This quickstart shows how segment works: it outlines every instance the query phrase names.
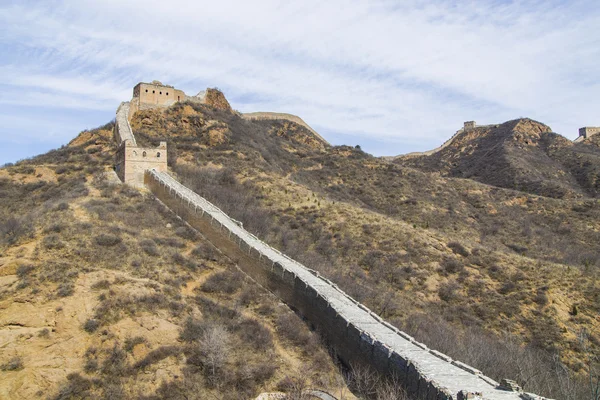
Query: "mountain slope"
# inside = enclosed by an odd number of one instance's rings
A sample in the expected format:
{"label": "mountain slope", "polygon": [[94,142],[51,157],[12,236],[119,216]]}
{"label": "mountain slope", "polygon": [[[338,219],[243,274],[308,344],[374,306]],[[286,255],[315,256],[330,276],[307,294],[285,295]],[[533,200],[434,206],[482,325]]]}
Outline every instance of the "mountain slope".
{"label": "mountain slope", "polygon": [[21,399],[44,398],[54,399],[99,398],[123,399],[206,398],[238,399],[253,398],[263,391],[273,391],[299,384],[337,391],[343,383],[334,364],[316,336],[285,306],[235,269],[235,264],[146,193],[122,185],[111,170],[114,150],[110,127],[83,133],[66,147],[0,170],[0,374],[0,398]]}
{"label": "mountain slope", "polygon": [[[595,366],[587,361],[600,347],[600,279],[600,204],[578,192],[574,183],[549,175],[547,187],[572,191],[561,198],[544,197],[427,172],[378,159],[350,146],[328,146],[303,126],[284,120],[247,120],[229,110],[199,104],[181,103],[164,110],[147,110],[134,114],[131,124],[139,144],[145,147],[168,141],[169,167],[183,183],[214,203],[258,236],[339,284],[349,294],[429,346],[483,370],[489,377],[517,379],[527,390],[558,398],[583,398],[584,385],[564,385],[567,379],[579,380]],[[231,268],[227,259],[216,259],[193,246],[203,238],[183,239],[185,228],[144,195],[118,185],[112,187],[102,173],[110,170],[114,148],[97,132],[82,134],[70,148],[1,170],[6,180],[0,194],[10,200],[24,197],[22,190],[34,190],[33,203],[3,202],[3,215],[43,215],[45,202],[76,195],[73,225],[85,220],[88,235],[63,236],[62,230],[47,240],[67,243],[51,260],[74,259],[82,277],[97,270],[94,257],[81,261],[72,250],[71,240],[97,255],[103,273],[117,269],[130,277],[149,279],[170,302],[185,304],[180,314],[170,308],[132,309],[116,322],[107,319],[91,336],[99,356],[79,356],[70,371],[53,372],[66,391],[81,387],[100,396],[110,390],[139,391],[151,399],[169,392],[194,393],[193,381],[212,394],[233,387],[233,395],[271,389],[284,379],[287,371],[314,371],[308,378],[313,385],[339,387],[331,360],[322,351],[304,352],[315,340],[302,324],[290,330],[308,333],[289,337],[289,324],[269,297],[226,287],[231,277],[210,278]],[[231,375],[221,376],[218,387],[189,348],[199,345],[206,327],[194,328],[202,320],[229,330],[235,344],[241,334],[235,326],[253,318],[273,335],[274,348],[264,357],[249,350],[254,360],[227,359],[232,371],[244,372],[243,365],[278,360],[272,377],[258,377],[242,387],[233,386]],[[128,318],[138,322],[142,312],[173,324],[172,335],[182,342],[148,340],[153,351],[158,346],[176,346],[177,356],[163,349],[167,365],[148,365],[153,382],[141,388],[130,373],[118,377],[85,367],[88,357],[102,366],[110,353],[104,349],[123,348],[127,329],[118,330],[114,325]],[[17,270],[3,267],[7,282],[2,294],[5,307],[14,307],[13,298],[42,294],[35,308],[50,307],[45,292],[57,289],[56,282],[37,279],[48,264],[44,258],[34,258],[33,289],[19,288]],[[122,290],[118,278],[110,277],[96,287],[94,275],[87,285],[74,283],[76,296],[95,290],[106,296],[81,312],[80,325],[94,318],[98,306]],[[15,261],[29,239],[4,226],[5,257]],[[537,131],[537,143],[545,142],[546,128],[508,123],[507,132]],[[44,255],[45,225],[36,222],[32,248]],[[37,194],[29,179],[57,179],[59,168],[69,173]],[[122,240],[106,250],[95,239],[102,234],[117,236]],[[204,280],[216,280],[217,290],[192,288]],[[187,262],[204,263],[212,268],[191,271]],[[577,339],[583,330],[587,331],[589,353]],[[27,373],[28,358],[24,358],[24,370],[10,372],[13,380]],[[24,353],[26,345],[11,339],[11,349]],[[179,367],[183,373],[165,377],[166,385],[159,384],[163,375]],[[127,371],[142,360],[126,356]],[[230,326],[222,318],[240,311]],[[0,361],[9,362],[13,353],[4,353]],[[67,372],[80,373],[64,382]],[[143,290],[124,286],[123,292]],[[123,244],[125,253],[114,253]],[[596,168],[592,157],[588,169]],[[100,243],[113,243],[104,236]],[[560,143],[559,150],[570,148]]]}
{"label": "mountain slope", "polygon": [[[287,121],[247,121],[232,113],[222,113],[201,105],[188,104],[165,111],[150,111],[159,124],[142,124],[138,114],[131,123],[137,136],[151,145],[166,139],[171,149],[176,149],[177,159],[170,162],[180,180],[242,222],[245,227],[278,248],[338,283],[346,292],[428,344],[480,368],[498,379],[509,376],[526,383],[530,391],[566,396],[556,385],[561,379],[546,372],[557,368],[551,357],[556,352],[573,371],[588,371],[577,338],[581,329],[587,329],[594,347],[598,345],[600,298],[597,294],[600,233],[600,209],[595,201],[574,198],[554,199],[494,187],[469,180],[442,177],[380,160],[350,146],[323,147],[302,127]],[[515,376],[514,357],[528,365],[528,373],[538,376],[536,383],[528,376]],[[201,123],[185,129],[174,128],[193,111]],[[218,143],[205,140],[213,134],[221,138]]]}
{"label": "mountain slope", "polygon": [[558,198],[596,197],[600,193],[598,183],[600,159],[600,150],[587,141],[576,144],[563,137],[552,132],[548,126],[529,119],[517,119],[500,125],[482,126],[458,134],[450,144],[440,151],[428,156],[414,156],[400,157],[393,160],[398,164],[417,168],[429,172],[438,171],[447,176],[467,178],[495,186],[514,189],[540,195]]}

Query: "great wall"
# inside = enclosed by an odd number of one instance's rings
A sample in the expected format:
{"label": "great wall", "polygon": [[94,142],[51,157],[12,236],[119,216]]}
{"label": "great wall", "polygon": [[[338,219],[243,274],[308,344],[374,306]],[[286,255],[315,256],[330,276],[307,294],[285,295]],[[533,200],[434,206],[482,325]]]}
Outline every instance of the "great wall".
{"label": "great wall", "polygon": [[[399,381],[407,390],[410,397],[427,400],[451,400],[475,399],[498,400],[544,400],[543,397],[523,392],[514,382],[507,380],[498,383],[474,368],[427,347],[383,320],[376,314],[344,293],[337,285],[270,246],[247,231],[217,207],[179,182],[167,172],[166,149],[138,149],[129,122],[131,108],[124,102],[117,111],[115,138],[119,147],[116,158],[122,172],[116,171],[123,182],[138,187],[144,186],[176,214],[202,234],[226,255],[236,262],[239,268],[264,287],[276,295],[304,318],[319,331],[336,356],[347,365],[365,365]],[[150,160],[148,155],[138,158],[143,151],[164,152],[164,156]]]}

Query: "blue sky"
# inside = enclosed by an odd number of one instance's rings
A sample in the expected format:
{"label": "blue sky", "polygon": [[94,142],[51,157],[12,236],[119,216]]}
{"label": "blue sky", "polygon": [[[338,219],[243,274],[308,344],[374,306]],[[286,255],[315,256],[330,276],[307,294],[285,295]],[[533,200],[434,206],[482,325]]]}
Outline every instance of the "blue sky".
{"label": "blue sky", "polygon": [[392,155],[431,149],[441,144],[469,119],[485,125],[527,116],[543,122],[572,140],[581,126],[600,125],[600,1],[439,1],[417,0],[392,1],[304,0],[300,2],[278,1],[166,1],[136,0],[22,1],[2,0],[0,8],[0,166],[66,144],[82,130],[99,126],[111,120],[120,101],[128,100],[136,82],[158,80],[193,94],[208,87],[222,88],[233,107],[243,112],[260,111],[288,112],[299,115],[333,144],[356,144],[376,155]]}

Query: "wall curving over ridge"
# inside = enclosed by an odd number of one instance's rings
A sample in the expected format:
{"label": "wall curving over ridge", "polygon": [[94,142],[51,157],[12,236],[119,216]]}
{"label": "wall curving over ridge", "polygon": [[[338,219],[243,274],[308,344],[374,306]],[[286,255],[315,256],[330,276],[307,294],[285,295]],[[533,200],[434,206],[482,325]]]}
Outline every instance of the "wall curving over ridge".
{"label": "wall curving over ridge", "polygon": [[136,141],[134,136],[128,119],[130,110],[130,102],[122,102],[119,106],[116,113],[116,121],[114,131],[115,140],[119,145],[126,140],[130,141],[132,145],[137,146]]}
{"label": "wall curving over ridge", "polygon": [[370,310],[347,295],[333,283],[276,250],[245,230],[218,208],[177,181],[165,172],[149,170],[145,174],[145,184],[158,199],[205,236],[216,246],[235,261],[241,269],[296,310],[320,331],[337,355],[347,364],[366,364],[387,375],[392,375],[401,381],[413,398],[437,400],[462,398],[464,393],[481,393],[477,398],[491,400],[544,399],[535,395],[497,389],[498,384],[475,369],[428,348],[384,321]]}
{"label": "wall curving over ridge", "polygon": [[295,115],[285,113],[265,112],[252,112],[250,113],[245,113],[241,114],[242,118],[249,120],[285,120],[293,122],[298,124],[304,127],[314,134],[321,141],[326,144],[329,144],[324,138],[311,127],[302,119]]}

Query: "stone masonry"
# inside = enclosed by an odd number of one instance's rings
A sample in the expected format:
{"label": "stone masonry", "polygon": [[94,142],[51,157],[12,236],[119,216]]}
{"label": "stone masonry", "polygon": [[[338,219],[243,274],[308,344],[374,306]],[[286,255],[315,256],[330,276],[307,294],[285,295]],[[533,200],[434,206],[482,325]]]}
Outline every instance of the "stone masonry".
{"label": "stone masonry", "polygon": [[476,122],[474,121],[468,121],[464,122],[464,126],[463,129],[464,131],[468,131],[474,129],[476,126]]}
{"label": "stone masonry", "polygon": [[583,127],[579,129],[579,137],[588,138],[596,134],[600,133],[600,127]]}
{"label": "stone masonry", "polygon": [[186,94],[182,91],[174,88],[173,86],[165,85],[158,81],[154,81],[151,83],[145,83],[141,82],[136,85],[133,90],[133,97],[131,101],[131,110],[128,116],[129,120],[137,111],[152,108],[168,107],[169,106],[186,99]]}
{"label": "stone masonry", "polygon": [[148,169],[155,169],[158,171],[167,171],[167,146],[166,142],[161,142],[157,148],[146,148],[138,147],[129,122],[129,116],[131,112],[130,102],[122,102],[117,110],[116,119],[114,130],[114,139],[119,146],[115,156],[115,171],[122,182],[138,188],[144,187],[144,172]]}
{"label": "stone masonry", "polygon": [[115,171],[122,182],[138,188],[144,187],[144,172],[149,169],[154,169],[158,171],[167,171],[167,146],[166,142],[161,142],[157,148],[143,148],[137,146],[129,140],[125,140],[121,144],[118,149],[116,154]]}

